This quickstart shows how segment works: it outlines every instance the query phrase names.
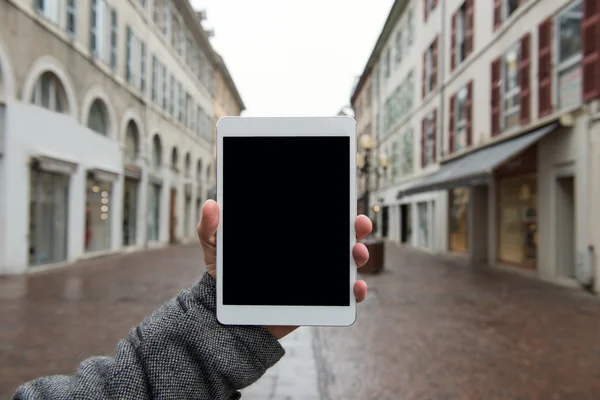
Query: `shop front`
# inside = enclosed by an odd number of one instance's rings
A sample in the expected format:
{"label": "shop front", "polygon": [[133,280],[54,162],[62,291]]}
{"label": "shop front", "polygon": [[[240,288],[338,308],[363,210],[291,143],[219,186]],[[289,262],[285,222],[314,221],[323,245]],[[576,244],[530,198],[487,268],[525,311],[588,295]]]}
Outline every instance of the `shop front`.
{"label": "shop front", "polygon": [[119,176],[113,173],[99,170],[90,170],[87,175],[86,186],[85,229],[84,248],[86,252],[99,252],[106,251],[111,249],[111,222],[112,216],[115,206],[113,192],[113,185]]}
{"label": "shop front", "polygon": [[450,189],[449,194],[449,251],[457,253],[466,254],[468,251],[468,239],[469,221],[468,214],[470,189],[468,188],[462,187],[460,188]]}
{"label": "shop front", "polygon": [[139,193],[141,177],[141,169],[134,165],[130,165],[126,164],[124,170],[125,177],[124,184],[123,212],[122,219],[122,238],[124,246],[129,246],[137,244],[137,216]]}

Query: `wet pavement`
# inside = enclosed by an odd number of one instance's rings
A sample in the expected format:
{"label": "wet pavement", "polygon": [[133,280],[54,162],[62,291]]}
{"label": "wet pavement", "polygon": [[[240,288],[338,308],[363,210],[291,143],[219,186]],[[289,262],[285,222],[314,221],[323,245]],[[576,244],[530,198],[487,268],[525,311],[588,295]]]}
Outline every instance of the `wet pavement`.
{"label": "wet pavement", "polygon": [[[289,354],[256,384],[243,391],[246,400],[334,399],[379,400],[406,399],[413,400],[463,399],[484,400],[509,399],[580,400],[600,398],[600,299],[582,292],[557,287],[505,272],[467,268],[460,262],[401,248],[392,244],[387,246],[386,271],[379,276],[366,276],[370,291],[368,299],[360,305],[357,323],[351,328],[301,328],[282,342]],[[80,361],[92,355],[113,354],[115,343],[155,308],[198,279],[202,271],[200,250],[195,246],[184,246],[84,261],[73,266],[18,277],[0,278],[0,399],[8,398],[20,383],[48,374],[72,374]]]}

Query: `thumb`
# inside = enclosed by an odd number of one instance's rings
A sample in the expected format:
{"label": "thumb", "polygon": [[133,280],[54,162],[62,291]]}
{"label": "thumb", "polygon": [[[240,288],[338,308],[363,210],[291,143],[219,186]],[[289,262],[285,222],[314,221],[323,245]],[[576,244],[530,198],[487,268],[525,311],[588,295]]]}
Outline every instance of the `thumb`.
{"label": "thumb", "polygon": [[213,200],[207,200],[204,205],[202,209],[202,214],[201,219],[198,225],[197,230],[198,236],[201,242],[214,245],[216,240],[216,232],[219,222],[219,207],[217,203]]}

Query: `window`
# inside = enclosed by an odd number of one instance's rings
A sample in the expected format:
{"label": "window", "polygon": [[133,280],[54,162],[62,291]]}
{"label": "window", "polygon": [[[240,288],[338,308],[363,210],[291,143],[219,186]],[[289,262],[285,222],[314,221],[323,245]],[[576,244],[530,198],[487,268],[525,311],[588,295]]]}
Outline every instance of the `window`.
{"label": "window", "polygon": [[127,25],[126,44],[126,73],[125,73],[127,82],[144,92],[146,84],[146,49],[145,44],[138,39],[133,33],[132,29]]}
{"label": "window", "polygon": [[414,90],[414,80],[413,73],[411,70],[400,85],[399,84],[384,105],[384,122],[383,127],[384,131],[387,131],[399,121],[403,119],[413,108]]}
{"label": "window", "polygon": [[412,174],[414,166],[414,152],[413,129],[410,127],[405,130],[402,139],[402,174],[407,175]]}
{"label": "window", "polygon": [[96,99],[90,108],[87,125],[90,129],[107,137],[108,133],[108,119],[106,109],[106,107],[102,101],[98,99]]}
{"label": "window", "polygon": [[170,78],[169,99],[169,111],[171,116],[174,117],[175,115],[175,89],[176,83],[175,79],[173,75],[172,74]]}
{"label": "window", "polygon": [[433,46],[430,46],[426,52],[425,63],[425,94],[429,93],[434,87],[434,79],[433,56]]}
{"label": "window", "polygon": [[66,22],[66,30],[69,35],[74,39],[76,32],[76,11],[75,0],[67,0],[66,9],[66,15],[67,13]]}
{"label": "window", "polygon": [[126,81],[130,83],[133,81],[133,34],[131,28],[127,25],[126,34],[126,64],[125,73]]}
{"label": "window", "polygon": [[35,7],[36,5],[36,10],[40,15],[54,23],[59,25],[60,19],[60,0],[36,0]]}
{"label": "window", "polygon": [[556,63],[558,103],[560,109],[581,104],[582,98],[582,81],[580,64],[582,59],[581,46],[581,32],[583,15],[582,4],[580,1],[576,1],[556,17],[556,37],[557,48]]}
{"label": "window", "polygon": [[396,58],[396,64],[397,64],[401,63],[403,55],[403,32],[401,28],[397,33],[396,36],[396,55],[395,60]]}
{"label": "window", "polygon": [[108,65],[111,65],[111,59],[113,50],[110,45],[112,45],[112,35],[114,30],[116,33],[116,17],[113,25],[113,10],[107,4],[105,0],[91,0],[90,7],[90,53]]}
{"label": "window", "polygon": [[145,44],[144,42],[140,42],[140,89],[142,93],[145,93],[146,87],[146,49]]}
{"label": "window", "polygon": [[397,182],[399,176],[400,168],[400,162],[399,145],[397,140],[392,141],[391,160],[391,182],[393,183]]}
{"label": "window", "polygon": [[386,50],[384,57],[384,61],[383,65],[384,71],[384,77],[387,78],[390,76],[390,72],[391,54],[391,49],[388,47]]}
{"label": "window", "polygon": [[144,8],[146,7],[146,0],[139,0],[140,5]]}
{"label": "window", "polygon": [[429,13],[433,11],[436,5],[436,0],[425,0],[426,2],[427,13]]}
{"label": "window", "polygon": [[163,65],[161,66],[162,72],[162,106],[163,110],[167,110],[168,93],[167,88],[168,83],[167,80],[167,72],[166,67],[167,66]]}
{"label": "window", "polygon": [[459,151],[467,147],[467,104],[468,90],[466,86],[457,93],[456,98],[455,125],[455,129],[454,150]]}
{"label": "window", "polygon": [[118,26],[117,13],[115,9],[111,7],[110,14],[110,65],[112,70],[116,72],[117,64],[118,42]]}
{"label": "window", "polygon": [[517,9],[519,5],[519,0],[503,0],[504,4],[504,19],[506,19],[510,17]]}
{"label": "window", "polygon": [[456,54],[456,63],[459,64],[466,58],[466,46],[467,24],[466,3],[464,3],[459,9],[457,13],[456,20],[456,46],[455,50]]}
{"label": "window", "polygon": [[36,105],[58,113],[69,112],[66,94],[63,86],[59,79],[52,72],[44,72],[38,80],[34,89],[31,101]]}
{"label": "window", "polygon": [[155,55],[153,55],[152,58],[152,69],[151,98],[154,103],[158,104],[158,74],[159,66],[158,61]]}
{"label": "window", "polygon": [[183,108],[184,96],[181,82],[178,82],[177,85],[178,106],[178,115],[177,117],[178,121],[183,123],[184,117],[184,106]]}
{"label": "window", "polygon": [[424,146],[423,153],[424,157],[423,164],[424,167],[434,163],[436,159],[436,123],[435,112],[431,111],[425,118],[424,129],[425,138],[424,136]]}
{"label": "window", "polygon": [[413,7],[410,7],[408,11],[407,26],[407,47],[409,47],[413,44],[414,38],[414,12]]}
{"label": "window", "polygon": [[509,129],[518,125],[519,123],[520,101],[520,91],[518,67],[519,57],[519,45],[517,44],[504,55],[502,63],[503,63],[503,82],[502,105],[502,125],[503,129]]}
{"label": "window", "polygon": [[170,15],[169,4],[169,0],[163,0],[163,4],[162,23],[162,31],[164,36],[168,38],[169,27]]}
{"label": "window", "polygon": [[162,27],[162,16],[164,4],[163,6],[163,0],[154,0],[153,5],[153,14],[152,19],[155,25],[160,28]]}

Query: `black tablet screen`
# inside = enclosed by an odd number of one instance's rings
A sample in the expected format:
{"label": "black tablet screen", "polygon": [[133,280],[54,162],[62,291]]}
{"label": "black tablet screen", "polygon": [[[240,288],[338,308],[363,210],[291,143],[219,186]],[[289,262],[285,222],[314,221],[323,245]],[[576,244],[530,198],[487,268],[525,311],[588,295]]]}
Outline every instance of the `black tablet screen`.
{"label": "black tablet screen", "polygon": [[350,215],[350,137],[224,137],[222,150],[223,252],[223,305],[285,306],[350,306],[350,225],[353,221]]}

